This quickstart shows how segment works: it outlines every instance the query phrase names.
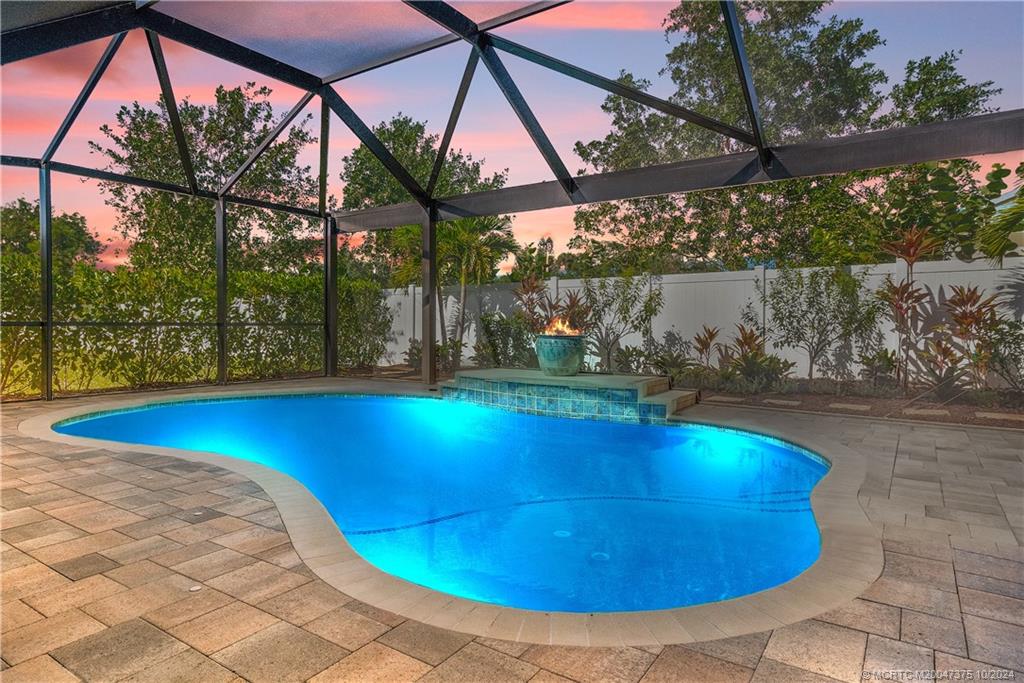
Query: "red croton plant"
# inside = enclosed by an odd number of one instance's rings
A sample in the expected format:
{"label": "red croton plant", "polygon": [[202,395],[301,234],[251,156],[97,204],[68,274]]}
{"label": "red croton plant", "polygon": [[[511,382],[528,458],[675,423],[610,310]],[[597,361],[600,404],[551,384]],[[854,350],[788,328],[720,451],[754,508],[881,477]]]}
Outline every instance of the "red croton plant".
{"label": "red croton plant", "polygon": [[888,307],[888,314],[898,336],[899,356],[897,379],[906,391],[910,383],[912,371],[930,389],[943,398],[955,396],[966,384],[975,387],[984,386],[988,364],[991,354],[990,333],[998,323],[997,296],[985,296],[974,286],[951,285],[952,294],[938,307],[931,293],[918,286],[914,279],[914,266],[920,261],[936,254],[942,242],[930,235],[927,228],[914,227],[904,232],[900,239],[885,243],[882,250],[906,264],[906,276],[898,283],[889,278],[879,291],[879,296]]}

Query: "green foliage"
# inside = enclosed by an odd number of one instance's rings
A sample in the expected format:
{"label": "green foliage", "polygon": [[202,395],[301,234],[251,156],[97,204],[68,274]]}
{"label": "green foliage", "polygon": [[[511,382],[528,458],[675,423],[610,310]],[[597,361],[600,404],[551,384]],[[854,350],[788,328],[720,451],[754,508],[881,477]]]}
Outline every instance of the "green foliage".
{"label": "green foliage", "polygon": [[[0,250],[5,254],[30,254],[39,260],[39,202],[29,202],[24,198],[18,198],[4,205],[0,210]],[[54,265],[56,269],[65,268],[78,261],[94,262],[102,247],[87,228],[85,217],[78,213],[55,212],[52,218],[52,233]]]}
{"label": "green foliage", "polygon": [[[875,262],[881,241],[893,239],[899,230],[887,220],[899,203],[912,208],[920,226],[933,226],[944,254],[971,256],[977,248],[995,258],[1008,247],[1005,229],[997,229],[983,241],[977,237],[991,211],[992,185],[976,183],[974,162],[960,161],[787,181],[760,185],[590,205],[577,208],[571,254],[562,259],[569,275],[587,277],[745,268],[753,261],[794,267],[844,265]],[[857,20],[829,17],[828,2],[773,2],[758,0],[736,3],[748,53],[754,71],[767,137],[774,144],[803,141],[873,129],[965,117],[990,111],[987,102],[1000,91],[989,82],[971,83],[957,71],[958,52],[908,61],[903,79],[884,96],[885,74],[871,59],[884,38]],[[672,46],[663,70],[676,85],[675,99],[702,113],[745,128],[747,124],[738,79],[722,77],[735,69],[716,3],[682,2],[669,12],[664,29]],[[740,151],[739,143],[613,95],[602,106],[611,119],[611,132],[602,139],[578,142],[575,150],[590,171],[614,171]],[[645,90],[650,82],[624,72],[620,80]]]}
{"label": "green foliage", "polygon": [[948,51],[935,58],[926,56],[918,60],[911,60],[906,64],[904,81],[893,86],[889,96],[892,104],[892,111],[879,117],[878,123],[884,127],[917,125],[927,123],[952,120],[994,111],[985,106],[988,100],[1002,92],[1002,88],[993,88],[993,80],[971,85],[957,70],[957,62],[963,51]]}
{"label": "green foliage", "polygon": [[497,312],[485,313],[480,318],[480,335],[475,345],[473,361],[480,367],[538,367],[534,345],[534,335],[527,317],[521,312],[517,311],[509,316]]}
{"label": "green foliage", "polygon": [[1024,391],[1024,321],[1000,320],[989,333],[989,343],[992,353],[990,360],[990,368],[1007,386],[1013,390],[1020,392]]}
{"label": "green foliage", "polygon": [[338,282],[338,362],[340,367],[362,369],[374,367],[384,354],[389,341],[393,341],[392,318],[384,290],[374,281],[345,279]]}
{"label": "green foliage", "polygon": [[557,264],[553,254],[554,248],[552,237],[543,237],[536,244],[531,242],[524,245],[517,245],[514,252],[514,263],[512,268],[506,276],[509,281],[518,282],[531,278],[540,279],[551,277],[557,274]]}
{"label": "green foliage", "polygon": [[625,336],[635,332],[648,341],[651,337],[653,320],[663,306],[663,293],[660,287],[652,287],[652,277],[622,277],[611,279],[585,280],[583,298],[588,314],[587,334],[592,353],[598,357],[599,367],[606,372],[618,372],[615,354]]}
{"label": "green foliage", "polygon": [[[118,212],[117,231],[130,243],[125,254],[133,268],[171,265],[187,270],[210,270],[215,259],[214,206],[210,201],[106,182],[100,184],[106,195],[106,203]],[[249,83],[232,89],[217,86],[212,104],[195,104],[187,99],[179,103],[179,111],[200,188],[218,188],[245,160],[276,123],[268,88]],[[108,162],[108,169],[134,176],[184,184],[177,148],[170,128],[163,100],[151,107],[136,102],[118,109],[115,126],[102,126],[103,139],[89,143],[93,150]],[[230,223],[229,258],[234,267],[271,267],[284,270],[307,262],[320,242],[295,238],[306,230],[305,218],[237,205],[231,205],[228,215]],[[263,153],[232,190],[234,194],[271,200],[296,206],[315,205],[318,187],[310,167],[297,162],[302,149],[317,140],[309,131],[310,115],[296,122]]]}
{"label": "green foliage", "polygon": [[[1007,207],[996,210],[983,225],[979,227],[975,235],[977,249],[996,264],[1001,266],[1004,256],[1021,255],[1022,251],[1018,245],[1010,239],[1010,235],[1019,231],[1024,231],[1024,194],[1019,190],[1024,183],[1024,161],[1015,168],[1017,192]],[[994,190],[1006,175],[1000,165],[996,165],[988,176],[989,186]]]}
{"label": "green foliage", "polygon": [[813,381],[815,369],[827,367],[825,361],[844,351],[849,354],[853,347],[863,348],[876,330],[881,308],[878,301],[869,295],[863,284],[867,276],[866,271],[853,276],[843,269],[822,269],[805,272],[784,268],[761,295],[770,313],[770,337],[775,345],[782,348],[795,348],[803,350],[808,355],[808,378]]}

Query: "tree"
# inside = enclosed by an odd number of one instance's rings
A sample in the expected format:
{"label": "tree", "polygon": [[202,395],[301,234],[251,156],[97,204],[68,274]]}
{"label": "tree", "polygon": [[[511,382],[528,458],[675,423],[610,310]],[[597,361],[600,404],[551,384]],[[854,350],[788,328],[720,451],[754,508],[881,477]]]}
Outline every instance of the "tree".
{"label": "tree", "polygon": [[[592,275],[723,267],[744,268],[752,261],[794,266],[859,264],[877,258],[879,243],[892,237],[877,212],[888,188],[912,201],[925,180],[922,166],[806,179],[580,207],[576,212],[572,264],[580,274]],[[908,62],[903,80],[884,97],[885,74],[871,60],[872,52],[885,41],[876,31],[865,29],[861,21],[827,16],[828,2],[774,2],[755,0],[738,3],[740,23],[756,82],[766,134],[771,144],[803,141],[873,129],[970,116],[989,111],[987,101],[1000,91],[989,82],[971,83],[957,71],[958,52]],[[749,127],[730,49],[717,4],[683,2],[671,10],[665,22],[666,36],[674,45],[663,69],[677,87],[672,100],[738,127]],[[602,107],[611,119],[611,131],[602,139],[577,143],[576,151],[589,170],[603,172],[742,151],[741,143],[610,95]],[[958,161],[948,165],[956,196],[949,204],[962,206],[978,194],[970,161]],[[644,90],[650,83],[625,72],[621,80]],[[957,237],[946,251],[952,253],[963,240]]]}
{"label": "tree", "polygon": [[839,268],[819,268],[805,274],[799,270],[783,269],[775,280],[761,292],[770,313],[770,335],[776,346],[802,349],[808,356],[808,379],[813,381],[815,369],[829,367],[826,362],[835,350],[845,351],[848,357],[853,346],[862,346],[876,329],[880,310],[879,302],[868,294],[863,285],[867,272],[852,275]]}
{"label": "tree", "polygon": [[543,237],[535,243],[520,244],[515,249],[513,266],[506,276],[510,282],[519,282],[529,277],[540,278],[548,278],[557,272],[558,264],[554,256],[554,245],[551,237]]}
{"label": "tree", "polygon": [[[410,195],[364,144],[342,158],[340,178],[345,184],[341,207],[352,210],[411,201]],[[428,179],[437,154],[438,136],[426,133],[426,124],[401,113],[373,127],[373,132],[402,165],[423,185]],[[486,176],[483,171],[483,159],[477,159],[459,149],[449,151],[438,179],[435,194],[440,197],[499,188],[505,185],[508,175],[505,171]],[[413,254],[409,249],[410,237],[392,229],[369,233],[359,251],[389,273],[399,270],[410,258],[419,262],[419,246]]]}
{"label": "tree", "polygon": [[439,238],[443,238],[450,245],[450,250],[456,264],[459,289],[457,316],[455,323],[455,366],[460,364],[464,335],[467,327],[466,312],[468,283],[472,282],[478,287],[487,281],[493,280],[497,273],[498,264],[517,248],[517,243],[512,235],[511,222],[508,218],[500,216],[454,220],[446,223]]}
{"label": "tree", "polygon": [[[858,214],[856,193],[849,188],[859,179],[854,175],[654,198],[583,207],[576,212],[576,233],[570,246],[594,257],[577,262],[595,274],[675,271],[688,268],[744,267],[750,258],[802,264],[815,260],[820,250],[838,247],[839,255],[827,255],[829,261],[849,260],[862,250],[854,241],[850,218]],[[739,17],[756,80],[768,139],[774,144],[847,133],[865,128],[883,101],[878,89],[885,81],[884,73],[866,58],[882,42],[876,31],[865,31],[860,20],[820,19],[825,2],[755,2],[741,2]],[[679,3],[666,19],[666,37],[675,44],[663,70],[677,86],[673,99],[704,114],[741,127],[749,127],[731,53],[717,3]],[[577,143],[576,152],[590,169],[601,172],[741,151],[745,147],[725,137],[611,95],[602,107],[611,116],[611,132],[601,140]],[[624,73],[619,80],[646,89],[648,82]],[[778,221],[781,212],[795,208],[793,221]]]}
{"label": "tree", "polygon": [[[177,266],[193,272],[210,270],[215,261],[214,210],[213,202],[103,181],[106,202],[118,211],[117,230],[131,243],[125,255],[133,267]],[[185,98],[178,107],[199,186],[218,189],[276,124],[270,88],[249,83],[235,88],[216,87],[212,105],[194,104]],[[100,129],[104,139],[90,143],[92,150],[107,160],[107,169],[126,174],[184,184],[180,161],[163,99],[151,107],[136,102],[118,109],[115,126],[105,125]],[[311,259],[320,242],[293,237],[304,232],[305,218],[232,204],[229,211],[229,259],[234,267],[296,268]],[[317,140],[307,129],[312,115],[297,121],[268,148],[231,190],[236,195],[267,199],[296,206],[313,204],[319,188],[310,167],[297,163],[301,149]]]}
{"label": "tree", "polygon": [[877,123],[882,127],[909,126],[964,118],[994,111],[986,105],[991,98],[1001,93],[1002,89],[993,87],[993,81],[970,84],[956,69],[962,50],[945,52],[936,58],[926,56],[918,60],[909,60],[905,68],[904,81],[893,86],[889,98],[892,110],[878,118]]}
{"label": "tree", "polygon": [[[458,319],[455,324],[457,340],[461,346],[466,281],[470,272],[482,273],[487,270],[490,257],[484,258],[483,253],[499,254],[494,266],[513,250],[508,217],[491,218],[469,218],[439,223],[437,227],[438,307],[441,322],[440,337],[443,346],[448,342],[448,323],[441,288],[444,284],[459,283],[461,288]],[[421,282],[421,226],[411,225],[369,233],[358,250],[361,256],[373,262],[394,287]],[[346,183],[342,208],[355,209],[409,201],[409,194],[388,172],[364,144],[342,159],[341,179]],[[438,136],[426,133],[426,125],[400,113],[388,121],[382,122],[373,128],[374,133],[404,167],[422,183],[426,182],[437,154]],[[484,161],[458,150],[450,150],[441,171],[435,191],[438,197],[501,188],[508,176],[505,171],[486,176],[482,169]],[[474,241],[478,241],[477,247],[466,247]],[[498,245],[508,246],[502,252]]]}
{"label": "tree", "polygon": [[[85,217],[78,213],[54,212],[52,219],[52,245],[55,267],[68,266],[75,261],[94,262],[102,249],[101,243],[96,239],[87,226]],[[0,234],[0,249],[5,253],[39,254],[39,238],[40,218],[38,201],[30,202],[22,196],[0,207],[0,223],[2,227]]]}
{"label": "tree", "polygon": [[652,279],[648,277],[636,277],[605,278],[595,281],[589,279],[584,281],[583,300],[588,316],[587,333],[592,349],[598,357],[600,366],[606,372],[618,372],[616,353],[626,336],[634,332],[639,333],[647,343],[651,340],[653,320],[663,305],[663,293],[660,286],[654,288]]}

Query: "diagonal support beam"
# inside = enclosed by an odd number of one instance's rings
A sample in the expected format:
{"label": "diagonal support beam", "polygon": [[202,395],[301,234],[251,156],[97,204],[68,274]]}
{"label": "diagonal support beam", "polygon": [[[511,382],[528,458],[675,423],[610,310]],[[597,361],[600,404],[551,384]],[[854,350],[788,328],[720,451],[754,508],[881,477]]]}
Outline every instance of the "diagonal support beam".
{"label": "diagonal support beam", "polygon": [[736,65],[741,88],[753,136],[753,143],[757,150],[759,160],[765,168],[770,164],[770,157],[765,140],[760,109],[752,74],[746,52],[744,40],[733,0],[720,0],[720,5],[729,40]]}
{"label": "diagonal support beam", "polygon": [[491,43],[489,35],[481,33],[477,25],[446,2],[438,0],[404,0],[406,4],[441,26],[473,45],[479,53],[481,59],[524,127],[560,185],[574,203],[585,201],[572,177]]}
{"label": "diagonal support beam", "polygon": [[51,160],[88,100],[128,33],[123,32],[116,35],[107,46],[58,130],[41,157],[41,161],[45,163]]}
{"label": "diagonal support beam", "polygon": [[240,178],[259,158],[307,105],[316,93],[306,92],[299,101],[283,118],[275,127],[259,144],[250,154],[246,160],[225,182],[218,191],[218,195],[222,196],[227,194]]}
{"label": "diagonal support beam", "polygon": [[479,60],[479,53],[474,47],[470,53],[465,69],[451,112],[448,122],[439,146],[426,191],[429,196],[433,197],[447,154],[453,136]]}
{"label": "diagonal support beam", "polygon": [[158,34],[146,29],[146,36],[168,115],[169,122],[173,132],[182,166],[188,186],[194,195],[198,192],[198,186],[186,138],[181,121],[175,97],[168,73]]}
{"label": "diagonal support beam", "polygon": [[141,10],[134,11],[143,27],[156,32],[165,38],[175,41],[283,82],[303,90],[314,90],[322,84],[321,79],[292,65],[279,61],[261,53],[175,18],[161,13],[151,6]]}
{"label": "diagonal support beam", "polygon": [[387,171],[398,181],[421,206],[426,207],[428,199],[427,193],[406,169],[391,153],[373,132],[335,90],[330,85],[320,88],[320,95],[331,109],[346,125],[384,166]]}
{"label": "diagonal support beam", "polygon": [[579,188],[566,167],[517,86],[494,49],[485,39],[481,39],[477,45],[482,60],[544,159],[567,195],[576,203],[581,203],[586,200],[580,193]]}
{"label": "diagonal support beam", "polygon": [[487,38],[495,48],[567,76],[670,115],[750,145],[754,145],[754,138],[750,133],[730,125],[619,82],[589,71],[501,37],[488,33]]}

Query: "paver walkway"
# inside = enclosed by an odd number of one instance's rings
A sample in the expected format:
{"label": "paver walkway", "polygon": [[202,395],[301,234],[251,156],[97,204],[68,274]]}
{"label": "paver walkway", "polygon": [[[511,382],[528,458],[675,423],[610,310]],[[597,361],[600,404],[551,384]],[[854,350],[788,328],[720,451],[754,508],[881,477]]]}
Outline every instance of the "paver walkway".
{"label": "paver walkway", "polygon": [[884,535],[884,573],[862,596],[834,612],[770,632],[682,646],[632,648],[579,648],[520,644],[477,638],[408,621],[349,598],[317,579],[293,551],[274,505],[258,486],[225,469],[159,456],[78,448],[19,436],[16,423],[48,407],[34,403],[4,406],[0,535],[2,551],[2,664],[5,683],[25,681],[394,681],[760,681],[893,680],[896,671],[1000,671],[989,678],[1024,676],[1024,476],[1022,432],[906,425],[849,418],[773,414],[724,406],[694,408],[694,417],[743,423],[754,428],[773,419],[806,420],[806,428],[830,433],[869,458],[869,474],[861,493],[861,504]]}

